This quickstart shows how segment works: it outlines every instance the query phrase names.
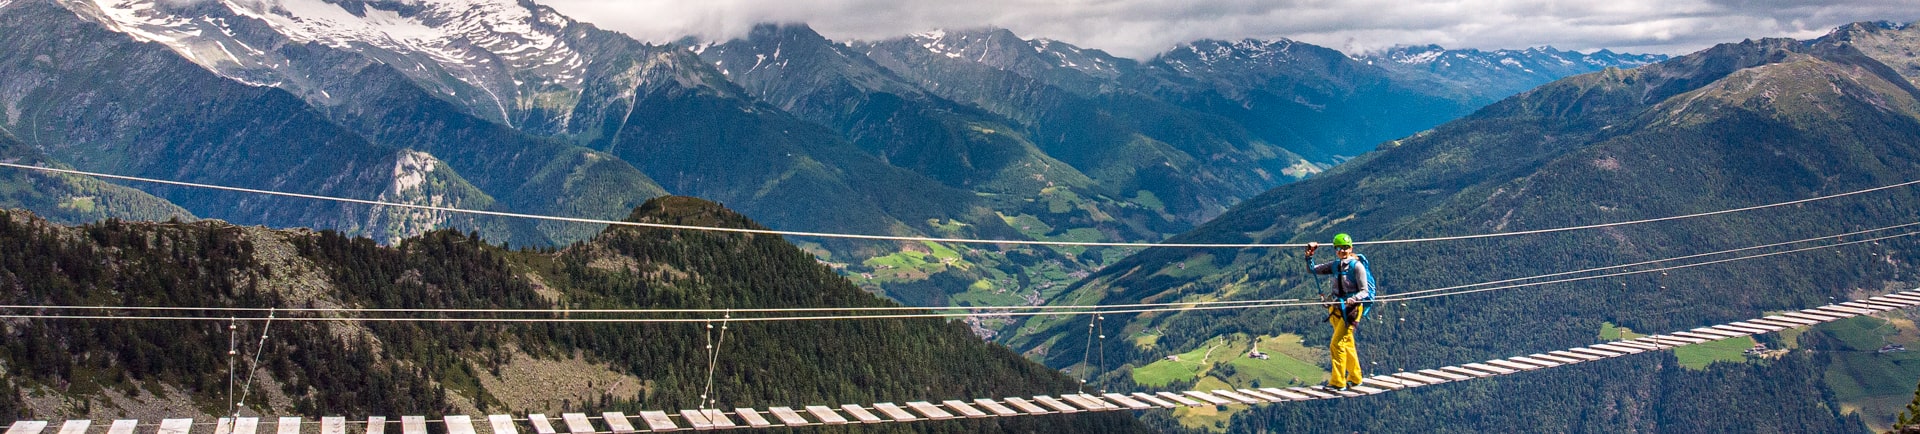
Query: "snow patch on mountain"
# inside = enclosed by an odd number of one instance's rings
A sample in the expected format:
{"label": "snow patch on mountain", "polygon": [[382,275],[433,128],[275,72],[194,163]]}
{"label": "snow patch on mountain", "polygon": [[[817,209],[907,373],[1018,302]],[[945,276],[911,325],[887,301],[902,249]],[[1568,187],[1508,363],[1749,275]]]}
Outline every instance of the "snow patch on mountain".
{"label": "snow patch on mountain", "polygon": [[[205,0],[183,3],[167,0],[62,0],[69,8],[96,17],[108,27],[141,40],[163,44],[209,70],[249,84],[282,87],[310,98],[325,98],[326,92],[315,87],[310,69],[332,65],[296,65],[275,50],[284,43],[311,43],[345,51],[362,53],[426,84],[456,79],[461,85],[427,85],[473,106],[476,113],[510,123],[514,112],[557,99],[538,94],[558,90],[577,94],[584,81],[587,58],[568,45],[564,32],[574,23],[550,9],[509,0]],[[261,22],[277,36],[234,31],[243,26],[255,30]]]}

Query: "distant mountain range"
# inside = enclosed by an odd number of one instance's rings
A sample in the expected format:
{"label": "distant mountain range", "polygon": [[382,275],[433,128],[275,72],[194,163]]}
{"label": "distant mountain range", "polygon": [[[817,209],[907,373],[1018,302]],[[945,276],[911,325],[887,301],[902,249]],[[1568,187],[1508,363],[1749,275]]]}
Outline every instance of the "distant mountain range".
{"label": "distant mountain range", "polygon": [[[1263,193],[1174,241],[1194,243],[1324,242],[1341,231],[1366,241],[1519,231],[1646,219],[1788,201],[1913,181],[1920,162],[1920,26],[1860,22],[1814,40],[1765,39],[1731,43],[1631,70],[1613,69],[1563,78],[1493,104],[1463,118],[1396,141],[1316,176]],[[1919,362],[1902,354],[1875,354],[1882,344],[1911,342],[1919,331],[1903,314],[1761,338],[1768,347],[1800,350],[1778,359],[1744,359],[1705,367],[1693,348],[1587,368],[1563,369],[1375,400],[1371,406],[1311,405],[1263,408],[1232,416],[1178,413],[1160,426],[1220,423],[1240,427],[1271,427],[1313,422],[1316,431],[1372,431],[1419,425],[1462,431],[1860,431],[1864,422],[1883,427],[1909,398]],[[1360,350],[1369,373],[1417,369],[1595,342],[1617,327],[1659,333],[1919,286],[1920,243],[1910,237],[1719,265],[1385,304],[1360,329]],[[1493,239],[1363,246],[1387,294],[1670,258],[1912,223],[1920,213],[1920,191],[1904,188],[1786,208],[1622,227]],[[1325,310],[1311,307],[1105,315],[1102,345],[1090,342],[1085,320],[1028,319],[1001,340],[1055,367],[1096,370],[1103,384],[1120,389],[1313,382],[1328,334]],[[1285,299],[1313,300],[1327,283],[1306,273],[1298,249],[1153,249],[1128,257],[1076,284],[1060,298],[1076,304]],[[1277,355],[1293,348],[1304,365],[1278,365],[1234,355],[1181,366],[1167,356],[1255,345]],[[1104,357],[1084,356],[1089,348],[1105,348]],[[1446,57],[1392,54],[1386,58]]]}
{"label": "distant mountain range", "polygon": [[[1522,60],[1529,70],[1393,69],[1296,41],[1197,41],[1143,62],[1050,40],[1021,38],[1005,30],[942,31],[872,42],[834,42],[801,25],[764,26],[738,41],[653,46],[579,22],[537,4],[508,1],[268,1],[10,0],[0,6],[0,101],[7,109],[2,129],[52,163],[101,172],[366,199],[596,218],[615,218],[647,199],[671,193],[717,199],[778,229],[1013,239],[1149,241],[1186,231],[1264,190],[1309,176],[1386,141],[1429,128],[1551,76],[1638,65],[1646,58],[1547,51],[1503,52],[1447,51],[1448,55]],[[798,240],[865,286],[913,304],[1009,304],[1049,298],[1073,279],[1125,255],[1110,249],[968,249],[945,245]],[[593,225],[501,219],[130,184],[199,217],[273,226],[330,228],[392,242],[436,228],[457,227],[517,245],[555,246],[597,234]],[[128,218],[172,214],[147,202],[99,205]],[[9,203],[56,216],[46,201]]]}

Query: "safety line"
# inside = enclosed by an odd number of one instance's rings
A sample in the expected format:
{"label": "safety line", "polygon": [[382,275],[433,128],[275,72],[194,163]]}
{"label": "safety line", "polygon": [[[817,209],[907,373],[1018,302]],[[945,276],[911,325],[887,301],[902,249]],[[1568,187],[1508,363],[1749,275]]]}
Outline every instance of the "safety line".
{"label": "safety line", "polygon": [[[199,188],[349,203],[479,215],[636,227],[808,237],[896,241],[916,241],[963,244],[1033,245],[1048,246],[1198,248],[1270,248],[1305,247],[1305,243],[1168,243],[1011,240],[923,237],[751,229],[634,222],[467,209],[380,201],[205,184],[7,163],[0,162],[0,166],[39,171]],[[1632,225],[1727,214],[1813,202],[1920,184],[1920,179],[1891,185],[1799,200],[1708,212],[1629,221],[1557,228],[1470,235],[1390,240],[1360,241],[1355,245],[1378,245],[1477,239],[1549,233]]]}
{"label": "safety line", "polygon": [[[1381,303],[1424,299],[1485,292],[1691,268],[1905,237],[1920,235],[1920,231],[1839,243],[1704,262],[1607,274],[1430,294],[1409,297],[1385,296],[1365,303]],[[330,321],[488,323],[687,323],[716,321],[712,318],[446,318],[412,317],[286,317],[276,320],[308,322]],[[1185,304],[1175,307],[1132,309],[1092,309],[1063,312],[1015,312],[993,313],[997,315],[1028,317],[1195,311],[1313,306],[1328,306],[1333,302],[1277,302],[1251,304],[1195,306]],[[737,317],[718,321],[749,322],[954,318],[975,315],[971,313],[921,313],[917,314],[785,316]],[[0,318],[15,319],[73,319],[226,321],[232,317],[189,316],[41,315],[37,314],[3,314]],[[529,313],[566,313],[565,311],[537,310]],[[244,321],[259,321],[261,318],[240,318]]]}
{"label": "safety line", "polygon": [[[286,312],[356,313],[525,314],[686,314],[849,312],[891,311],[932,312],[966,310],[971,313],[954,313],[953,316],[996,315],[1013,311],[1046,310],[1068,310],[1091,311],[1105,309],[1160,307],[1197,307],[1201,306],[1270,304],[1303,301],[1299,299],[1258,299],[1253,300],[1204,301],[1118,304],[1068,305],[918,307],[913,306],[689,309],[577,309],[565,308],[531,309],[486,308],[482,309],[456,308],[367,308],[333,307],[291,308],[136,306],[72,306],[0,305],[0,310],[106,310],[131,311],[250,312],[280,311]],[[1532,280],[1639,266],[1840,238],[1876,232],[1919,226],[1920,222],[1916,222],[1826,236],[1625,264],[1615,265],[1415,291],[1393,293],[1391,297],[1399,297]]]}
{"label": "safety line", "polygon": [[[1748,337],[1791,329],[1800,330],[1846,319],[1914,308],[1920,301],[1920,290],[1910,290],[1761,317],[1630,339],[1610,341],[1565,349],[1425,369],[1388,372],[1377,370],[1361,384],[1338,390],[1315,386],[1191,389],[1184,391],[1041,395],[1021,397],[907,401],[905,408],[888,402],[870,404],[812,405],[789,407],[737,407],[732,410],[654,410],[632,415],[611,411],[592,416],[583,411],[560,414],[574,434],[612,434],[636,432],[667,432],[928,422],[965,419],[1107,412],[1172,410],[1184,407],[1251,406],[1321,400],[1354,398],[1415,388],[1513,375],[1670,350],[1683,346]],[[450,417],[463,417],[465,426],[476,420],[509,420],[523,423],[541,415],[442,415],[429,420],[425,415],[400,417],[454,428]],[[50,426],[49,421],[21,420],[10,425],[8,434],[40,434]],[[275,425],[284,432],[305,423],[299,416],[278,419],[295,424],[276,423],[273,417],[248,418],[253,425]],[[321,418],[322,432],[349,424],[368,425],[357,420]],[[162,424],[136,423],[138,427],[209,424],[188,419],[167,419]],[[536,424],[535,431],[548,432],[546,424]],[[571,426],[575,420],[588,422],[586,426]],[[220,426],[230,426],[223,417]],[[599,421],[605,430],[591,422]]]}

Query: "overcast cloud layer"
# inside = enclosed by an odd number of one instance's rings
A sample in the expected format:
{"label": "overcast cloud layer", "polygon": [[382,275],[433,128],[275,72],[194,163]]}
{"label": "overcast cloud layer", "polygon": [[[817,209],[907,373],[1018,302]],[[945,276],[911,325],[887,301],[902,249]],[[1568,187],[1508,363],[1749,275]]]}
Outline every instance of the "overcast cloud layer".
{"label": "overcast cloud layer", "polygon": [[805,22],[829,38],[842,41],[886,39],[939,28],[964,29],[993,26],[1011,30],[1026,38],[1051,38],[1136,59],[1148,58],[1184,42],[1200,39],[1287,38],[1357,53],[1399,45],[1437,44],[1450,48],[1520,48],[1546,46],[1583,51],[1606,48],[1621,52],[1683,54],[1724,42],[1766,37],[1814,38],[1848,22],[1888,20],[1905,23],[1920,19],[1920,9],[1913,0],[1596,0],[1464,0],[1411,2],[1388,0],[659,0],[536,0],[576,19],[652,42],[667,42],[690,36],[705,40],[727,40],[744,34],[755,22]]}

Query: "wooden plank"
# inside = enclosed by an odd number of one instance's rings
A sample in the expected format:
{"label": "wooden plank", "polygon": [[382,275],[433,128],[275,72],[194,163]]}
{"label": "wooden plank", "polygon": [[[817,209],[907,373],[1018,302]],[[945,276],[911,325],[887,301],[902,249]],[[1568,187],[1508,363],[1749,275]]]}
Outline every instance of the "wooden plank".
{"label": "wooden plank", "polygon": [[[369,416],[367,422],[367,427],[364,434],[385,434],[387,422],[387,417],[383,416]],[[552,434],[550,431],[545,434]]]}
{"label": "wooden plank", "polygon": [[[636,431],[630,420],[623,412],[602,412],[603,421],[608,427],[610,431],[616,434],[629,434]],[[450,434],[471,434],[469,433],[455,433],[451,432],[454,416],[447,416],[446,419],[449,426]]]}
{"label": "wooden plank", "polygon": [[1424,369],[1417,372],[1423,375],[1444,379],[1450,381],[1461,381],[1474,378],[1475,377],[1457,374],[1450,372],[1433,369]]}
{"label": "wooden plank", "polygon": [[1052,412],[1024,399],[1016,397],[1009,397],[1002,400],[1013,407],[1029,414],[1036,415],[1050,414]]}
{"label": "wooden plank", "polygon": [[1671,336],[1701,339],[1703,343],[1706,342],[1724,340],[1729,338],[1708,334],[1698,333],[1687,331],[1670,333]]}
{"label": "wooden plank", "polygon": [[736,408],[734,410],[736,415],[740,417],[750,428],[760,428],[771,427],[773,424],[757,411],[751,408]]}
{"label": "wooden plank", "polygon": [[1795,317],[1782,314],[1765,317],[1761,319],[1772,321],[1793,324],[1797,327],[1814,325],[1824,321]]}
{"label": "wooden plank", "polygon": [[536,413],[528,415],[530,424],[535,428],[536,434],[556,434],[556,431],[547,416],[543,414]]}
{"label": "wooden plank", "polygon": [[[402,434],[427,434],[427,430],[424,416],[402,416]],[[587,432],[592,431],[590,427]]]}
{"label": "wooden plank", "polygon": [[1318,387],[1296,387],[1287,389],[1288,391],[1313,397],[1315,399],[1336,399],[1341,397],[1341,396],[1322,389]]}
{"label": "wooden plank", "polygon": [[1408,374],[1403,372],[1394,374],[1382,375],[1369,378],[1369,380],[1376,378],[1391,378],[1398,383],[1404,388],[1408,388],[1424,386],[1433,383],[1411,379],[1402,374]]}
{"label": "wooden plank", "polygon": [[1663,349],[1664,347],[1653,343],[1637,339],[1632,340],[1626,340],[1611,342],[1612,346],[1627,346],[1641,349],[1643,351],[1653,351]]}
{"label": "wooden plank", "polygon": [[850,422],[827,406],[806,406],[804,410],[811,414],[822,423],[830,425],[842,425]]}
{"label": "wooden plank", "polygon": [[1520,372],[1519,370],[1496,366],[1489,365],[1484,363],[1466,363],[1459,366],[1478,371],[1496,373],[1494,374],[1505,375]]}
{"label": "wooden plank", "polygon": [[1205,406],[1205,403],[1195,400],[1170,392],[1159,392],[1155,395],[1162,398],[1173,401],[1179,404],[1191,407],[1196,407]]}
{"label": "wooden plank", "polygon": [[1255,405],[1265,403],[1265,400],[1259,399],[1244,395],[1232,390],[1219,389],[1207,391],[1207,393],[1246,405]]}
{"label": "wooden plank", "polygon": [[1920,302],[1909,298],[1904,299],[1900,298],[1884,296],[1876,296],[1866,300],[1889,305],[1898,306],[1896,309],[1904,309],[1912,307]]}
{"label": "wooden plank", "polygon": [[1540,369],[1541,367],[1504,360],[1490,360],[1483,363],[1493,366],[1511,369],[1517,371],[1528,371]]}
{"label": "wooden plank", "polygon": [[1363,382],[1367,385],[1386,388],[1391,390],[1395,390],[1410,387],[1403,381],[1395,377],[1388,375],[1373,375],[1375,376],[1365,377]]}
{"label": "wooden plank", "polygon": [[346,434],[345,418],[337,416],[321,417],[321,423],[320,434]]}
{"label": "wooden plank", "polygon": [[[570,433],[579,434],[593,433],[597,430],[589,421],[584,413],[562,413],[562,421],[567,427]],[[409,434],[415,433],[405,433]]]}
{"label": "wooden plank", "polygon": [[946,400],[941,403],[948,408],[958,413],[965,418],[982,418],[989,417],[990,415],[974,406],[959,400]]}
{"label": "wooden plank", "polygon": [[1691,337],[1668,334],[1669,335],[1655,335],[1643,339],[1669,346],[1681,346],[1699,343],[1708,341],[1707,339],[1695,337]]}
{"label": "wooden plank", "polygon": [[257,434],[259,419],[258,417],[235,417],[233,434]]}
{"label": "wooden plank", "polygon": [[1271,395],[1294,401],[1301,401],[1315,399],[1312,396],[1277,388],[1263,388],[1260,390]]}
{"label": "wooden plank", "polygon": [[643,411],[639,413],[643,421],[648,427],[649,430],[656,431],[665,431],[678,430],[679,428],[671,419],[669,415],[663,411]]}
{"label": "wooden plank", "polygon": [[1762,318],[1750,319],[1744,322],[1760,326],[1765,326],[1777,328],[1776,331],[1781,330],[1796,328],[1804,326],[1804,324],[1776,319],[1769,318]]}
{"label": "wooden plank", "polygon": [[1135,392],[1130,395],[1135,399],[1167,409],[1180,408],[1179,404],[1150,394],[1139,392]]}
{"label": "wooden plank", "polygon": [[1904,309],[1908,305],[1887,301],[1869,300],[1860,300],[1853,302],[1856,307],[1869,308],[1878,311],[1887,311]]}
{"label": "wooden plank", "polygon": [[1873,314],[1875,311],[1836,304],[1814,308],[1814,310],[1846,316],[1860,316]]}
{"label": "wooden plank", "polygon": [[1417,372],[1401,372],[1392,375],[1397,378],[1401,379],[1410,383],[1416,383],[1422,386],[1444,383],[1449,381],[1449,380],[1427,376]]}
{"label": "wooden plank", "polygon": [[1459,366],[1446,366],[1438,368],[1439,371],[1451,373],[1470,378],[1484,378],[1499,375],[1493,372],[1479,371]]}
{"label": "wooden plank", "polygon": [[1227,405],[1232,403],[1232,402],[1220,397],[1215,396],[1201,391],[1185,391],[1183,394],[1196,398],[1213,405]]}
{"label": "wooden plank", "polygon": [[909,413],[904,409],[892,403],[877,403],[873,405],[875,409],[889,418],[898,421],[904,422],[918,420],[920,418]]}
{"label": "wooden plank", "polygon": [[973,400],[976,404],[998,416],[1014,416],[1019,414],[1018,412],[990,399],[981,398]]}
{"label": "wooden plank", "polygon": [[1238,393],[1261,401],[1264,403],[1275,403],[1288,401],[1286,399],[1254,389],[1244,388],[1236,390]]}
{"label": "wooden plank", "polygon": [[1784,313],[1781,315],[1823,322],[1828,322],[1845,318],[1841,315],[1823,313],[1812,310],[1802,310]]}
{"label": "wooden plank", "polygon": [[1081,393],[1079,396],[1091,403],[1096,403],[1102,406],[1104,409],[1109,411],[1122,409],[1123,407],[1107,400],[1100,396],[1088,393]]}
{"label": "wooden plank", "polygon": [[700,412],[715,429],[726,429],[739,427],[721,409],[701,409]]}
{"label": "wooden plank", "polygon": [[1803,309],[1795,312],[1816,316],[1831,317],[1835,319],[1843,319],[1854,315],[1843,311],[1832,311],[1825,309],[1829,306],[1820,306]]}
{"label": "wooden plank", "polygon": [[1383,393],[1389,391],[1390,389],[1383,388],[1365,384],[1358,385],[1353,385],[1349,387],[1349,391],[1355,392],[1364,395],[1369,395]]}
{"label": "wooden plank", "polygon": [[1729,325],[1739,326],[1739,327],[1757,330],[1761,330],[1761,333],[1769,333],[1790,328],[1790,326],[1770,323],[1764,323],[1757,321],[1739,321],[1741,322],[1729,323]]}
{"label": "wooden plank", "polygon": [[1589,346],[1589,348],[1612,352],[1620,353],[1623,355],[1628,355],[1642,353],[1650,350],[1649,348],[1636,345],[1629,345],[1617,343],[1608,343]]}
{"label": "wooden plank", "polygon": [[1582,362],[1598,360],[1605,357],[1602,357],[1562,350],[1548,352],[1547,354],[1565,358],[1577,359]]}
{"label": "wooden plank", "polygon": [[[1138,410],[1145,409],[1151,409],[1156,407],[1175,408],[1178,405],[1162,400],[1156,400],[1143,398],[1137,395],[1132,396],[1115,393],[1108,393],[1104,395],[1111,401],[1117,402],[1130,409]],[[1165,405],[1160,404],[1164,401]]]}
{"label": "wooden plank", "polygon": [[1750,334],[1742,332],[1716,329],[1712,327],[1701,327],[1687,331],[1687,332],[1699,335],[1709,335],[1718,336],[1724,339],[1738,338],[1747,336]]}
{"label": "wooden plank", "polygon": [[518,430],[511,415],[501,414],[488,415],[489,424],[492,430],[493,434],[518,434]]}
{"label": "wooden plank", "polygon": [[1106,402],[1094,400],[1089,400],[1087,396],[1078,394],[1062,394],[1060,399],[1081,409],[1088,411],[1103,411],[1108,410]]}
{"label": "wooden plank", "polygon": [[946,420],[955,418],[954,415],[929,402],[921,401],[907,403],[908,408],[931,420]]}
{"label": "wooden plank", "polygon": [[1912,305],[1920,304],[1920,297],[1916,297],[1908,294],[1894,293],[1896,294],[1887,294],[1871,298],[1885,301],[1898,303],[1911,306]]}
{"label": "wooden plank", "polygon": [[1736,333],[1742,336],[1749,336],[1763,334],[1770,332],[1771,330],[1731,324],[1722,324],[1711,327],[1712,329],[1725,332]]}
{"label": "wooden plank", "polygon": [[1899,299],[1912,301],[1916,303],[1920,303],[1920,297],[1911,292],[1896,292],[1894,293],[1884,294],[1876,297]]}
{"label": "wooden plank", "polygon": [[1890,310],[1871,303],[1865,300],[1852,300],[1854,301],[1843,302],[1836,305],[1837,306],[1845,307],[1863,310],[1874,313],[1886,310]]}
{"label": "wooden plank", "polygon": [[1562,365],[1562,363],[1547,359],[1528,356],[1515,356],[1507,359],[1514,362],[1527,364],[1543,368],[1550,368]]}
{"label": "wooden plank", "polygon": [[[446,415],[441,419],[448,434],[476,434],[470,416],[464,415]],[[281,433],[284,434],[298,434],[297,431],[293,433]]]}
{"label": "wooden plank", "polygon": [[770,407],[769,412],[773,414],[775,418],[781,421],[784,425],[792,427],[809,425],[809,422],[803,418],[796,412],[790,408],[786,407]]}
{"label": "wooden plank", "polygon": [[25,420],[27,421],[15,421],[9,427],[6,434],[40,434],[50,422],[44,421]]}
{"label": "wooden plank", "polygon": [[[91,420],[66,420],[58,431],[58,434],[84,434],[91,425]],[[221,418],[221,421],[216,424],[216,432],[224,428],[230,432],[231,428],[231,420],[226,418]]]}
{"label": "wooden plank", "polygon": [[138,420],[132,419],[121,419],[113,421],[108,430],[108,434],[134,434],[138,424]]}
{"label": "wooden plank", "polygon": [[1075,413],[1081,411],[1079,409],[1046,395],[1039,395],[1031,398],[1034,402],[1061,413]]}
{"label": "wooden plank", "polygon": [[678,413],[694,430],[711,430],[715,426],[697,409],[681,409]]}
{"label": "wooden plank", "polygon": [[885,421],[877,416],[869,412],[862,407],[854,404],[843,404],[840,409],[852,416],[861,423],[866,424],[879,423]]}
{"label": "wooden plank", "polygon": [[1610,358],[1620,356],[1621,354],[1588,348],[1583,347],[1581,348],[1574,348],[1567,350],[1571,352],[1598,356],[1601,358]]}
{"label": "wooden plank", "polygon": [[190,418],[174,418],[172,419],[163,419],[156,434],[189,434],[194,420]]}

